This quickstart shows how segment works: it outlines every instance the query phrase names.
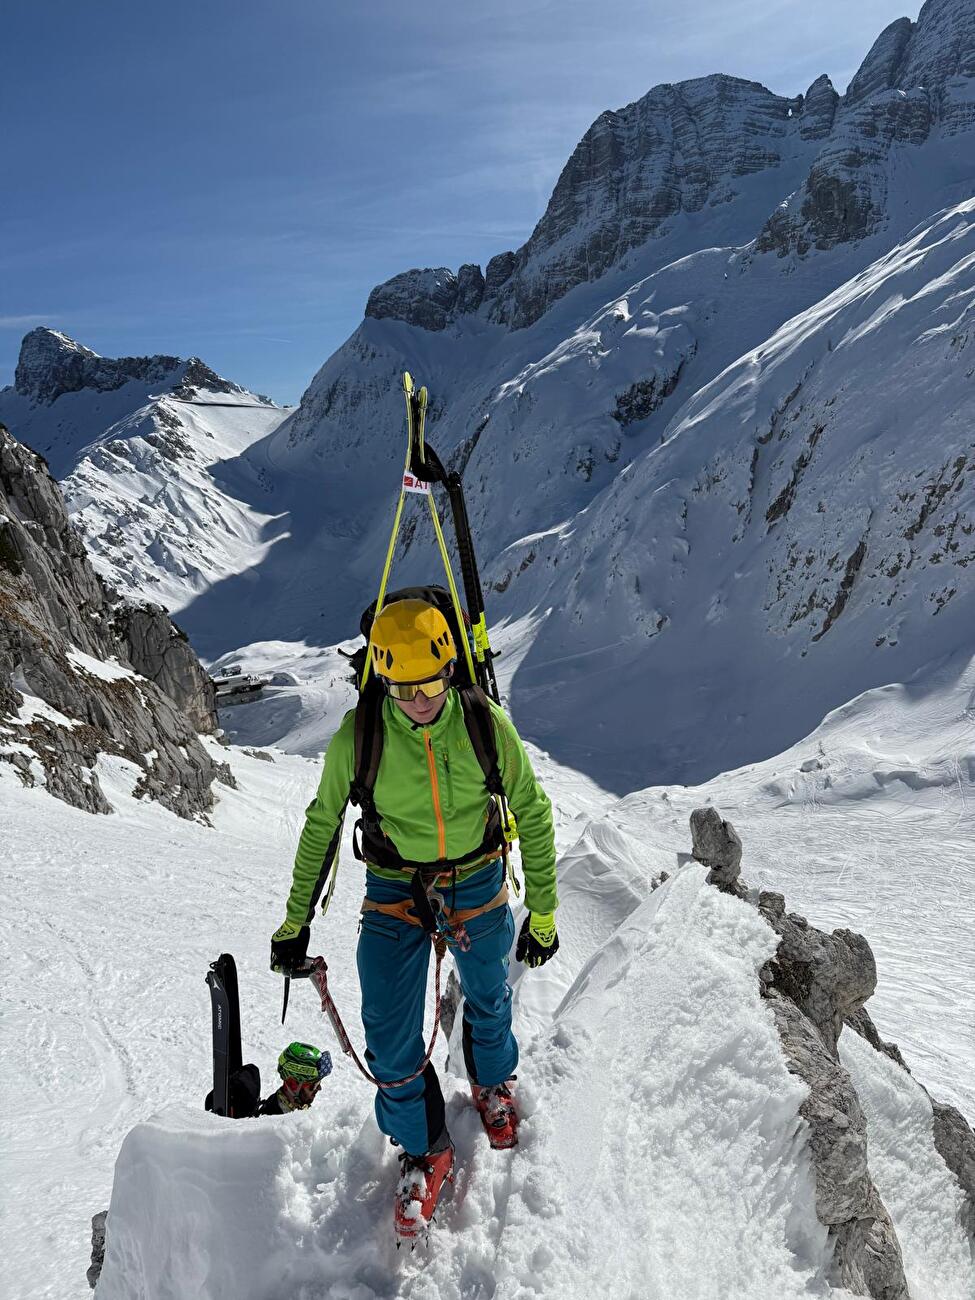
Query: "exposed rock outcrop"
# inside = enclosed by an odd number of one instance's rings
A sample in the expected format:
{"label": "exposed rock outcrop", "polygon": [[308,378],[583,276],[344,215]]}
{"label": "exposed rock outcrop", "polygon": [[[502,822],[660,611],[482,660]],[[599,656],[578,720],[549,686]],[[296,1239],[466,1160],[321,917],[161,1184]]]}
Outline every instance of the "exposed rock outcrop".
{"label": "exposed rock outcrop", "polygon": [[975,1252],[975,1134],[957,1108],[932,1099],[935,1147],[949,1169],[955,1176],[965,1195],[965,1226]]}
{"label": "exposed rock outcrop", "polygon": [[692,852],[695,859],[710,868],[708,880],[726,892],[738,893],[742,890],[739,881],[742,847],[741,840],[730,823],[722,819],[719,812],[713,806],[694,810],[691,816]]}
{"label": "exposed rock outcrop", "polygon": [[907,48],[915,31],[915,24],[905,16],[894,21],[877,38],[848,87],[845,99],[845,106],[852,106],[881,90],[888,90],[898,84],[898,74],[903,63]]}
{"label": "exposed rock outcrop", "polygon": [[432,269],[414,269],[400,274],[372,290],[366,306],[366,316],[378,319],[391,318],[432,331],[444,330],[453,316],[458,300],[458,278],[447,267]]}
{"label": "exposed rock outcrop", "polygon": [[161,605],[125,601],[114,608],[112,621],[114,630],[126,646],[129,660],[136,672],[154,683],[189,719],[198,732],[211,734],[217,729],[216,694],[212,680],[203,668],[185,636],[172,622]]}
{"label": "exposed rock outcrop", "polygon": [[800,124],[800,134],[803,139],[812,140],[822,139],[828,136],[833,126],[840,97],[828,75],[823,74],[813,82],[804,96]]}
{"label": "exposed rock outcrop", "polygon": [[[212,690],[187,643],[159,609],[127,606],[102,586],[70,524],[58,489],[41,458],[21,445],[0,425],[0,760],[12,763],[27,786],[42,781],[53,795],[92,812],[111,812],[94,767],[100,752],[126,759],[140,769],[134,794],[154,799],[183,817],[199,816],[213,805],[212,781],[233,782],[228,769],[210,758],[199,742],[195,730],[215,731]],[[140,669],[152,674],[154,680],[138,675]]]}
{"label": "exposed rock outcrop", "polygon": [[86,1275],[91,1290],[95,1288],[101,1275],[104,1262],[106,1226],[108,1213],[106,1209],[94,1215],[91,1222],[91,1263]]}
{"label": "exposed rock outcrop", "polygon": [[[876,988],[877,966],[865,937],[844,929],[825,935],[797,914],[787,913],[783,895],[765,890],[753,899],[740,880],[741,840],[731,825],[710,805],[691,813],[693,857],[712,867],[711,882],[755,901],[766,921],[779,936],[778,950],[759,973],[761,992],[774,1018],[790,1072],[802,1079],[810,1090],[799,1110],[808,1127],[807,1139],[816,1181],[816,1210],[833,1243],[833,1282],[857,1294],[880,1300],[911,1300],[896,1229],[871,1177],[866,1119],[850,1075],[840,1062],[837,1044],[846,1025],[903,1068],[907,1068],[896,1046],[882,1041],[863,1005]],[[975,1137],[959,1111],[932,1100],[934,1146],[965,1192],[970,1234],[975,1223]]]}

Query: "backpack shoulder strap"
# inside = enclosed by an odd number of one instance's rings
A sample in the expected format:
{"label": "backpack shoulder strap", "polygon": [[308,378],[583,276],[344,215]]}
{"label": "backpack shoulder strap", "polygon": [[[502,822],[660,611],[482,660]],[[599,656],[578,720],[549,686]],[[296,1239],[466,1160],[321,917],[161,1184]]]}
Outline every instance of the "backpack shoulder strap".
{"label": "backpack shoulder strap", "polygon": [[355,714],[354,749],[354,773],[348,800],[361,808],[366,825],[378,821],[374,800],[374,790],[383,751],[384,731],[382,718],[384,698],[383,693],[375,688],[375,682],[370,682],[358,699]]}
{"label": "backpack shoulder strap", "polygon": [[500,772],[496,738],[488,697],[480,686],[471,685],[457,688],[462,704],[465,722],[472,747],[484,774],[487,789],[493,795],[504,796],[504,787]]}

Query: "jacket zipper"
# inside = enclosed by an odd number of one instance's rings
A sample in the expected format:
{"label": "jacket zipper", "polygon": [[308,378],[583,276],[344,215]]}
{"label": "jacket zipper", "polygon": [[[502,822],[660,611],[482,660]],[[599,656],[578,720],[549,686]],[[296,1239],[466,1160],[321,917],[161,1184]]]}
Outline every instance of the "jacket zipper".
{"label": "jacket zipper", "polygon": [[439,787],[432,741],[429,731],[424,730],[423,735],[426,751],[432,791],[433,803],[437,826],[438,840],[438,856],[442,859],[446,858],[446,842],[445,827],[442,814]]}

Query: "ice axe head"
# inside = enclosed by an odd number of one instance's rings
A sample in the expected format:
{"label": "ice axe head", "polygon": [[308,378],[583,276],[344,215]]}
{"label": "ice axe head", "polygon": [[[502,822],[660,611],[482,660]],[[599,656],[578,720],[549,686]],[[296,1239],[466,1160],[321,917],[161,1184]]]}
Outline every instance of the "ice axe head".
{"label": "ice axe head", "polygon": [[305,958],[301,965],[291,969],[285,976],[283,1003],[281,1022],[284,1026],[289,1000],[291,979],[307,979],[312,973],[314,963],[312,959]]}

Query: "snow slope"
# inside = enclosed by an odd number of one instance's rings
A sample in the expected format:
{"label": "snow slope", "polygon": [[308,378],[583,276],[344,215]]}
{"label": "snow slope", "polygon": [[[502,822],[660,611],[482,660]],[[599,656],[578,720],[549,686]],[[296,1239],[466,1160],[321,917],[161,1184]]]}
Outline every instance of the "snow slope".
{"label": "snow slope", "polygon": [[[144,1160],[141,1192],[116,1209],[134,1233],[155,1198],[172,1208],[174,1178],[188,1207],[201,1192],[239,1217],[253,1252],[255,1232],[277,1225],[260,1250],[294,1269],[269,1296],[314,1296],[321,1276],[335,1279],[334,1295],[485,1295],[512,1296],[578,1294],[608,1268],[625,1294],[639,1294],[650,1271],[633,1252],[637,1233],[651,1246],[662,1295],[705,1295],[719,1261],[751,1296],[797,1294],[822,1264],[819,1228],[807,1215],[783,1221],[777,1195],[786,1191],[804,1205],[804,1166],[782,1135],[798,1102],[770,1050],[753,976],[771,939],[754,912],[700,887],[695,867],[652,893],[651,882],[689,848],[687,813],[710,798],[737,825],[745,845],[744,876],[751,886],[784,890],[790,905],[825,927],[847,924],[866,933],[878,958],[879,988],[869,1007],[883,1036],[899,1041],[919,1081],[972,1118],[972,894],[965,877],[972,788],[975,670],[967,659],[909,687],[871,692],[838,712],[793,751],[695,788],[650,789],[617,802],[535,751],[534,761],[558,808],[562,950],[544,970],[518,975],[516,996],[527,1140],[508,1173],[495,1172],[456,1090],[450,1105],[455,1136],[473,1161],[444,1214],[442,1248],[431,1265],[387,1258],[384,1225],[393,1160],[372,1129],[370,1091],[342,1061],[310,1115],[273,1122],[239,1148],[197,1109],[209,1084],[206,964],[222,950],[234,951],[241,970],[245,1053],[269,1076],[286,1037],[334,1048],[309,990],[296,989],[286,1033],[276,1023],[281,984],[266,970],[266,943],[286,894],[302,812],[318,780],[318,762],[275,751],[273,763],[230,750],[240,790],[222,790],[211,831],[127,798],[133,775],[109,760],[101,779],[119,814],[96,820],[0,774],[4,826],[3,980],[11,998],[0,1068],[7,1105],[0,1121],[9,1185],[18,1188],[3,1225],[14,1295],[84,1295],[88,1217],[107,1204],[113,1163],[126,1133],[142,1121],[125,1153]],[[890,1135],[910,1112],[913,1137],[890,1181],[894,1216],[917,1300],[963,1296],[968,1285],[949,1215],[924,1210],[940,1196],[917,1098],[881,1075],[874,1110]],[[332,914],[315,928],[343,1014],[356,1027],[355,929],[360,870],[346,849]],[[200,1257],[180,1241],[179,1257],[155,1271],[185,1284]],[[230,1195],[238,1174],[267,1191],[262,1201]],[[179,1226],[203,1250],[207,1228],[199,1215]],[[640,1194],[622,1201],[620,1161]],[[227,1279],[228,1258],[216,1251],[213,1276]],[[40,944],[45,954],[43,981],[31,957]],[[22,1086],[27,1077],[48,1080],[44,1093]],[[152,1271],[162,1254],[126,1265]],[[778,1123],[737,1123],[754,1112]],[[923,1252],[945,1260],[939,1275]]]}
{"label": "snow slope", "polygon": [[[975,590],[975,446],[970,429],[975,403],[975,203],[968,202],[923,224],[902,244],[750,351],[692,398],[655,447],[620,474],[589,509],[564,527],[507,548],[504,576],[522,572],[518,594],[493,602],[498,612],[522,601],[550,611],[513,683],[512,706],[527,732],[562,758],[617,789],[677,779],[692,782],[779,751],[813,729],[825,714],[868,687],[905,680],[924,665],[969,643]],[[595,665],[606,689],[593,690]]]}
{"label": "snow slope", "polygon": [[[68,509],[101,576],[127,594],[163,604],[175,614],[212,584],[232,575],[245,574],[264,559],[282,529],[273,508],[270,483],[253,480],[242,484],[236,476],[240,453],[286,417],[282,409],[250,400],[232,401],[201,389],[192,400],[161,396],[114,425],[83,451],[77,464],[62,483]],[[175,455],[170,449],[173,438],[179,443]],[[223,469],[227,461],[234,467],[229,475]]]}
{"label": "snow slope", "polygon": [[[397,1256],[389,1224],[393,1156],[370,1120],[344,1106],[303,1121],[235,1126],[176,1107],[131,1133],[121,1153],[110,1216],[115,1219],[99,1295],[282,1297],[405,1295],[460,1300],[460,1296],[586,1296],[605,1287],[640,1296],[712,1297],[717,1293],[775,1300],[806,1295],[825,1258],[825,1228],[814,1228],[814,1185],[800,1148],[798,1108],[805,1091],[785,1069],[774,1026],[760,1004],[756,971],[776,944],[762,920],[705,885],[703,868],[693,868],[662,888],[620,923],[615,939],[587,966],[551,1024],[523,1056],[525,1116],[519,1148],[508,1157],[490,1151],[459,1081],[447,1105],[461,1170],[452,1196],[439,1211],[435,1245],[412,1256]],[[237,1217],[243,1187],[249,1212]],[[159,1244],[147,1257],[146,1240]]]}

